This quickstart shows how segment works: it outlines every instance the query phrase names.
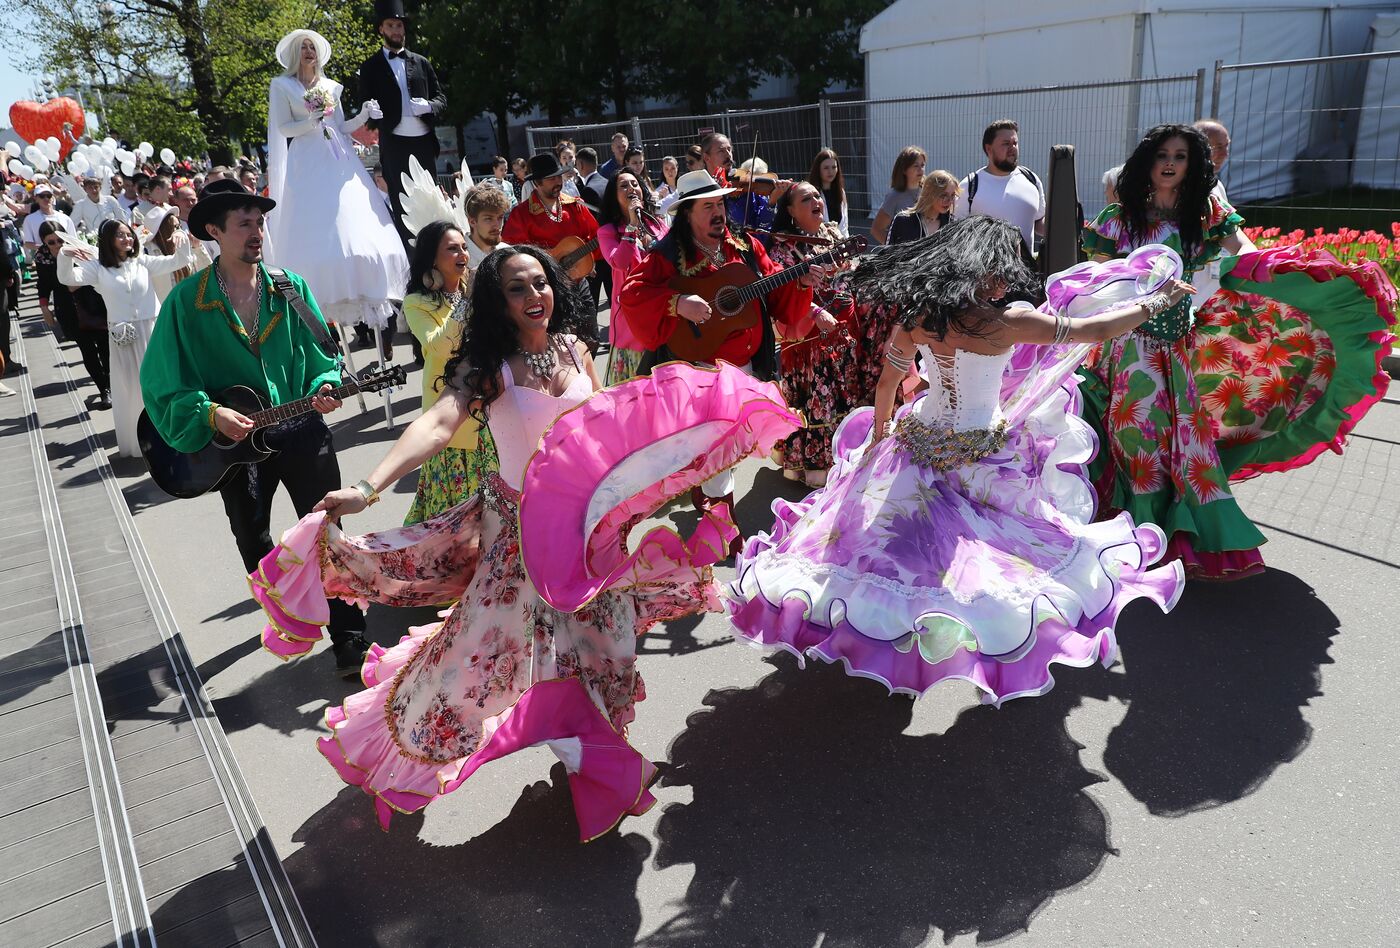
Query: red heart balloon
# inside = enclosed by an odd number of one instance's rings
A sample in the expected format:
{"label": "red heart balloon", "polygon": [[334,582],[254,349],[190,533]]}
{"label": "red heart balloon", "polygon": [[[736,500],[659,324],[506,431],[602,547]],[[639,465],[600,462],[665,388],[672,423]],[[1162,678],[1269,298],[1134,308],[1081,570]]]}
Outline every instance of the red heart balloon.
{"label": "red heart balloon", "polygon": [[23,138],[31,144],[49,137],[59,138],[61,160],[67,156],[73,144],[63,133],[64,122],[71,123],[74,138],[81,137],[85,128],[85,116],[79,103],[71,98],[59,97],[42,104],[31,101],[17,101],[10,107],[9,114],[12,128]]}

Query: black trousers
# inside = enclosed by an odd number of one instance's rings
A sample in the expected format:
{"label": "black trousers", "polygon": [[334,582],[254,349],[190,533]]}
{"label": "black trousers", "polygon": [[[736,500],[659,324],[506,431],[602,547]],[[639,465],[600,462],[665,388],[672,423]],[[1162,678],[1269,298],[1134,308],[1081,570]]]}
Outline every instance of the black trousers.
{"label": "black trousers", "polygon": [[402,175],[408,171],[410,157],[417,157],[425,170],[436,176],[436,160],[439,153],[439,145],[435,134],[431,132],[423,136],[407,137],[386,133],[380,134],[380,160],[389,193],[393,219],[407,253],[412,254],[408,242],[412,236],[403,225],[401,200],[403,192]]}
{"label": "black trousers", "polygon": [[[267,440],[268,446],[280,449],[270,459],[245,468],[220,490],[231,529],[246,571],[252,573],[262,558],[274,548],[270,532],[270,519],[274,496],[279,483],[286,487],[298,517],[305,516],[326,493],[341,486],[340,473],[330,431],[321,419],[313,416],[277,432],[271,432]],[[342,641],[366,627],[364,614],[357,608],[336,599],[330,599],[328,632],[333,643]]]}
{"label": "black trousers", "polygon": [[110,338],[107,330],[81,329],[76,313],[72,311],[62,312],[56,306],[53,311],[65,338],[78,346],[86,370],[94,385],[103,393],[109,393],[111,388],[110,377]]}

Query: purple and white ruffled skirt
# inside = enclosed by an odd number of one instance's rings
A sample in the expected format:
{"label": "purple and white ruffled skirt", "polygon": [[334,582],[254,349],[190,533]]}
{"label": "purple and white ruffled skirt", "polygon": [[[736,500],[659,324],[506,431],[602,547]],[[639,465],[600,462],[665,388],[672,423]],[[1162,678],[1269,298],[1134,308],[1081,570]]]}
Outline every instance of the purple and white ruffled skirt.
{"label": "purple and white ruffled skirt", "polygon": [[749,539],[736,563],[737,578],[724,589],[728,611],[739,634],[758,645],[842,663],[850,674],[880,681],[893,692],[920,695],[942,680],[961,679],[976,684],[988,704],[1048,692],[1054,683],[1050,665],[1110,665],[1117,655],[1114,627],[1126,604],[1145,597],[1167,612],[1175,605],[1185,583],[1180,563],[1153,568],[1167,545],[1160,528],[1136,524],[1126,515],[1094,524],[1095,498],[1084,467],[1096,449],[1095,435],[1077,415],[1077,379],[1070,374],[1008,428],[1005,446],[993,454],[944,472],[918,466],[895,436],[870,445],[873,410],[862,408],[843,421],[834,438],[835,463],[827,485],[799,503],[776,500],[774,529]]}

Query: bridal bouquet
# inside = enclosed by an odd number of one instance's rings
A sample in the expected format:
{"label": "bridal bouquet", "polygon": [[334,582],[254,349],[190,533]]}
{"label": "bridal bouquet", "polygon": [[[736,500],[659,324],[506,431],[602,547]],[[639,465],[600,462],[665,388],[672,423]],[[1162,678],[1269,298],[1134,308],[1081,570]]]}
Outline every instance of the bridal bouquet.
{"label": "bridal bouquet", "polygon": [[335,110],[335,101],[329,90],[318,86],[306,91],[304,95],[304,103],[312,116],[316,117],[321,126],[323,137],[330,139],[329,129],[325,128],[324,121]]}

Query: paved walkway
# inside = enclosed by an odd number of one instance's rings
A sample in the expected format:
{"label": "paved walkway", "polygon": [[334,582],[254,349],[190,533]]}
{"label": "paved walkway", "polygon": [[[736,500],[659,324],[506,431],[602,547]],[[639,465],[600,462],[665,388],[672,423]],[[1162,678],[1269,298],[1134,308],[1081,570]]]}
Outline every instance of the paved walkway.
{"label": "paved walkway", "polygon": [[[1137,603],[1122,623],[1123,662],[1112,670],[1063,670],[1052,694],[993,709],[978,706],[969,688],[949,684],[918,702],[888,697],[875,685],[738,646],[719,616],[670,624],[641,641],[647,693],[630,738],[663,768],[658,807],[590,846],[577,845],[563,769],[542,749],[489,765],[453,796],[380,832],[366,797],[342,784],[313,748],[325,707],[349,694],[324,651],[283,666],[256,646],[261,617],[249,600],[217,496],[175,502],[146,482],[140,462],[112,459],[115,483],[103,479],[70,394],[53,380],[50,342],[27,320],[26,348],[69,549],[81,535],[92,552],[125,543],[132,569],[145,570],[109,496],[110,528],[74,503],[91,492],[120,488],[152,569],[141,587],[149,607],[157,581],[170,610],[149,609],[158,633],[142,647],[175,654],[142,664],[133,720],[113,731],[165,722],[182,729],[201,679],[231,751],[221,779],[236,787],[235,760],[266,831],[212,821],[215,856],[161,896],[147,879],[141,831],[128,817],[156,934],[198,917],[224,926],[208,945],[262,927],[292,943],[296,919],[256,914],[240,929],[229,911],[204,909],[211,888],[234,897],[250,874],[242,845],[258,860],[275,850],[322,946],[863,946],[968,945],[1003,940],[1022,946],[1400,945],[1400,822],[1394,615],[1400,614],[1400,403],[1377,405],[1342,456],[1238,486],[1241,503],[1268,533],[1268,575],[1230,585],[1192,584],[1170,617]],[[370,471],[394,436],[374,406],[333,416],[346,482]],[[767,527],[770,500],[798,493],[767,464],[742,467],[737,515],[746,531]],[[54,582],[46,560],[20,555],[47,548],[27,499],[6,523],[17,540],[2,564]],[[24,469],[24,413],[12,398],[0,403],[6,483],[17,497],[44,496],[38,482],[12,487]],[[82,626],[101,674],[99,624],[131,620],[112,581],[89,606],[78,566]],[[60,610],[45,616],[23,646],[0,629],[0,657],[77,640]],[[33,753],[41,738],[0,728],[1,802],[13,799],[10,759]],[[365,531],[399,523],[411,500],[411,478],[352,525]],[[387,644],[432,613],[372,608],[371,637]],[[65,681],[51,695],[67,702],[50,746],[92,716]],[[0,871],[0,919],[40,921],[37,905],[16,916],[16,873]],[[88,812],[102,809],[100,771],[66,780]],[[0,836],[1,867],[28,856],[27,833]],[[86,941],[113,940],[98,891]],[[394,403],[401,423],[417,410],[413,377]],[[95,413],[92,437],[113,456],[109,417]],[[159,823],[175,824],[178,809],[154,801]],[[25,686],[0,677],[0,702]],[[283,498],[274,516],[284,525],[294,518]],[[0,945],[56,943],[10,939],[0,926]],[[219,731],[200,711],[201,736]]]}

